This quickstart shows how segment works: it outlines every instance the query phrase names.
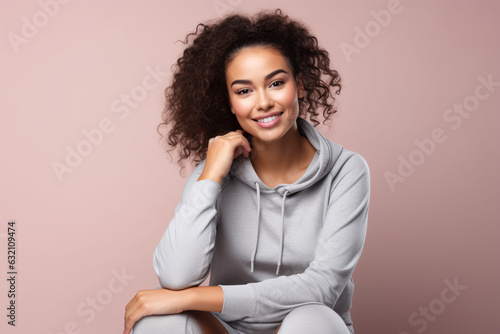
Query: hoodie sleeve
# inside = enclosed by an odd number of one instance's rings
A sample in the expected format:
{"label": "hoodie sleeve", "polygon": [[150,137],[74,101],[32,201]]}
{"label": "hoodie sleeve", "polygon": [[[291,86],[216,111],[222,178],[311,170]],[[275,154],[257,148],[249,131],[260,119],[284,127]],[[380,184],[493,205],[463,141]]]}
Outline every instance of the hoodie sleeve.
{"label": "hoodie sleeve", "polygon": [[254,283],[238,285],[220,285],[224,293],[224,302],[221,314],[225,314],[242,319],[250,318],[254,321],[279,321],[293,309],[306,304],[321,303],[333,308],[351,276],[362,252],[366,234],[370,195],[370,174],[368,165],[361,155],[354,153],[344,164],[334,179],[324,224],[319,237],[314,259],[303,273],[287,276],[281,276]]}
{"label": "hoodie sleeve", "polygon": [[161,286],[169,289],[178,290],[201,284],[205,280],[209,273],[216,232],[216,204],[221,188],[217,182],[210,180],[204,180],[198,181],[204,166],[203,162],[197,166],[188,179],[184,188],[180,202],[176,207],[174,215],[154,252],[153,259],[153,265]]}

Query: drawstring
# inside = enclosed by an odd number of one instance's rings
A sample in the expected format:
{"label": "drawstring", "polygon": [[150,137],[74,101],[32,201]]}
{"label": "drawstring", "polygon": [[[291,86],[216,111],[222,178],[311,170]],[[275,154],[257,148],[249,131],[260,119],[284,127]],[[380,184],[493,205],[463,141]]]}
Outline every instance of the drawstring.
{"label": "drawstring", "polygon": [[288,190],[285,190],[285,192],[283,196],[282,206],[282,210],[281,214],[282,216],[281,227],[281,231],[280,250],[280,254],[278,260],[276,275],[278,275],[281,266],[283,253],[284,230],[285,211],[285,200],[288,193]]}
{"label": "drawstring", "polygon": [[[256,181],[255,183],[257,198],[257,224],[255,242],[255,246],[252,254],[251,263],[251,272],[254,272],[254,267],[259,238],[260,216],[260,186]],[[285,190],[283,197],[281,215],[281,224],[280,247],[280,252],[277,265],[276,275],[278,275],[281,266],[283,253],[284,239],[284,232],[285,210],[285,203],[286,197],[288,193],[288,190]]]}
{"label": "drawstring", "polygon": [[251,262],[251,272],[255,271],[254,270],[254,265],[257,249],[259,236],[260,216],[260,187],[259,185],[256,181],[255,183],[257,195],[257,221],[256,238],[255,247],[252,255]]}

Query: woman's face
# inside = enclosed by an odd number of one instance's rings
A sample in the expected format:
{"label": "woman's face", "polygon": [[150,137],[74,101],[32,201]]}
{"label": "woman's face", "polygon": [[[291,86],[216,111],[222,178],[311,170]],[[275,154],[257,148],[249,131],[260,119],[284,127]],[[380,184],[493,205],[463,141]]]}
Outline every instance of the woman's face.
{"label": "woman's face", "polygon": [[300,77],[297,83],[287,62],[280,52],[270,46],[255,46],[245,48],[239,51],[226,67],[226,82],[229,94],[231,110],[236,117],[241,127],[253,137],[265,142],[275,141],[283,137],[293,126],[296,130],[296,122],[299,112],[299,106],[298,99],[304,97],[304,92]]}

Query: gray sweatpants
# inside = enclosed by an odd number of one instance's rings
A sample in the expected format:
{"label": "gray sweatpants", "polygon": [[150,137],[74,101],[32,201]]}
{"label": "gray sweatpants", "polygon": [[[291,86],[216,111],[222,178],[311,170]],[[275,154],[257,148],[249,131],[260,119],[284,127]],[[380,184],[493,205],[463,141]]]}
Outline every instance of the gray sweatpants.
{"label": "gray sweatpants", "polygon": [[[299,307],[290,312],[284,319],[279,330],[279,334],[303,334],[307,333],[322,334],[353,334],[352,327],[348,328],[342,318],[335,312],[326,306],[317,304],[313,304]],[[142,318],[134,325],[133,334],[202,334],[201,327],[194,318],[190,316],[189,312],[185,312],[180,314],[166,315],[155,315]],[[216,314],[212,313],[222,324],[226,329],[228,334],[248,334],[233,328],[227,323],[218,318]],[[274,334],[276,329],[261,331],[253,331],[250,333],[267,334]]]}

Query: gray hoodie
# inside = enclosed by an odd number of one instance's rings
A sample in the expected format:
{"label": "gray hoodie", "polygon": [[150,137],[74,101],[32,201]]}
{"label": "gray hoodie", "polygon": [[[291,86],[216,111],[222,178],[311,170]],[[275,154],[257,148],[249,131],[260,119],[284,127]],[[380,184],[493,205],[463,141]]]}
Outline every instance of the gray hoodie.
{"label": "gray hoodie", "polygon": [[223,310],[216,315],[234,327],[246,332],[275,328],[291,310],[302,305],[321,303],[334,309],[344,320],[352,333],[350,310],[354,286],[352,275],[362,251],[366,234],[370,195],[370,174],[368,164],[360,154],[348,150],[324,137],[308,121],[298,118],[298,129],[316,149],[316,153],[304,175],[293,184],[281,184],[271,188],[262,183],[255,171],[249,158],[241,156],[234,161],[229,173],[220,185],[212,180],[197,181],[205,165],[205,160],[195,168],[186,183],[181,200],[175,210],[175,214],[154,253],[154,268],[163,288],[182,289],[200,284],[210,275],[210,285],[220,285],[224,293]]}

